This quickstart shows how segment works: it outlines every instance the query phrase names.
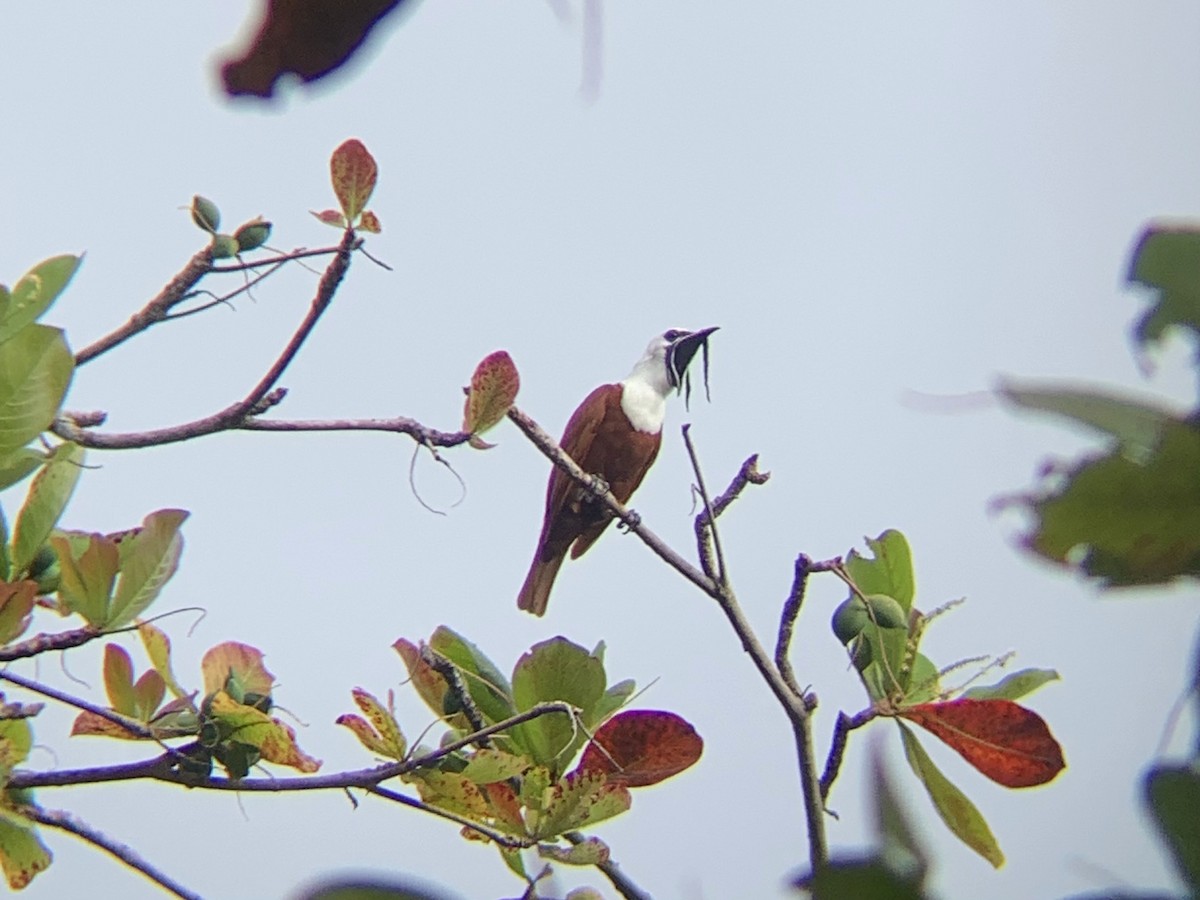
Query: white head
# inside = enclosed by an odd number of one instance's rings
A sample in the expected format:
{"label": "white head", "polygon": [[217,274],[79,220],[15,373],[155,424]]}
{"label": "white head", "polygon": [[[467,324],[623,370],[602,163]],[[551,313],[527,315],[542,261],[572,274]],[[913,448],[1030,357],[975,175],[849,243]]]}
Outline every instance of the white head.
{"label": "white head", "polygon": [[697,350],[717,328],[712,327],[693,332],[680,329],[671,329],[653,338],[648,345],[644,354],[623,383],[622,407],[637,430],[654,433],[661,429],[665,408],[665,400],[672,390],[681,391],[686,370]]}

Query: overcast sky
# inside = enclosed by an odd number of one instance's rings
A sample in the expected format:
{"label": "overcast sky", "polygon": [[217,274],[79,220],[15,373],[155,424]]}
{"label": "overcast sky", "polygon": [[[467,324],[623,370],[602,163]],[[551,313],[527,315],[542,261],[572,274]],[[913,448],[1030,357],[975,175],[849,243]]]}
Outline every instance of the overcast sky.
{"label": "overcast sky", "polygon": [[[892,724],[877,721],[896,781],[934,854],[934,886],[946,898],[1048,897],[1121,886],[1169,887],[1171,876],[1138,805],[1136,779],[1155,751],[1187,669],[1196,623],[1195,588],[1105,594],[1016,550],[1022,520],[987,512],[991,499],[1029,485],[1040,462],[1092,446],[1088,438],[1001,411],[982,395],[1003,374],[1080,379],[1192,401],[1187,346],[1168,346],[1150,382],[1139,373],[1126,335],[1143,300],[1121,284],[1130,248],[1146,220],[1200,211],[1200,7],[1191,2],[823,5],[776,0],[738,5],[606,3],[600,95],[582,102],[579,5],[563,23],[549,4],[484,4],[437,0],[385,30],[353,73],[273,107],[222,100],[212,74],[250,4],[8,4],[0,82],[6,141],[0,176],[0,280],[10,284],[42,257],[87,250],[86,264],[50,317],[78,348],[127,319],[203,242],[181,207],[198,191],[216,201],[229,224],[265,214],[278,247],[317,246],[337,238],[306,211],[332,206],[327,157],[348,136],[363,139],[381,166],[373,206],[385,229],[367,244],[394,272],[358,259],[326,319],[285,378],[287,418],[411,415],[444,430],[459,426],[462,387],[482,355],[507,348],[523,375],[519,404],[554,433],[593,386],[624,377],[651,336],[670,327],[722,326],[712,340],[712,403],[672,404],[660,457],[633,503],[649,526],[690,555],[691,480],[677,427],[690,420],[710,485],[723,485],[753,451],[773,477],[730,510],[722,532],[736,588],[755,626],[770,641],[797,552],[831,557],[892,526],[914,546],[920,608],[965,596],[969,602],[934,625],[923,648],[938,664],[1016,649],[1016,666],[1056,667],[1064,678],[1029,699],[1064,745],[1069,769],[1045,789],[1000,789],[924,734],[930,754],[986,815],[1009,863],[998,873],[948,835],[904,763]],[[372,761],[334,719],[351,708],[350,689],[397,690],[401,721],[412,736],[430,723],[389,644],[448,625],[476,640],[505,671],[532,643],[560,633],[587,647],[605,640],[609,677],[654,684],[637,705],[677,711],[706,739],[702,762],[680,777],[635,795],[632,811],[596,830],[631,877],[659,898],[776,897],[805,856],[802,807],[787,723],[715,607],[632,538],[608,533],[582,561],[565,565],[544,620],[518,613],[514,602],[536,540],[548,463],[506,422],[488,454],[461,448],[446,454],[467,485],[466,500],[443,517],[425,511],[407,486],[412,442],[388,436],[232,434],[150,451],[94,453],[63,525],[101,531],[129,527],[160,506],[191,509],[182,568],[154,610],[202,605],[206,617],[168,619],[181,679],[199,686],[198,660],[213,643],[234,638],[263,648],[304,747],[332,772]],[[339,868],[413,873],[473,898],[520,893],[495,852],[414,811],[367,799],[355,811],[342,795],[237,798],[154,785],[40,791],[39,802],[72,810],[208,897],[281,896],[310,877]],[[162,327],[80,371],[68,406],[106,410],[116,431],[169,425],[210,413],[244,395],[306,311],[317,277],[297,266],[234,305]],[[827,624],[844,591],[818,579],[801,619],[794,666],[822,699],[815,727],[823,754],[837,710],[858,711],[866,699]],[[74,896],[99,884],[130,898],[158,896],[144,880],[62,834],[46,835],[57,862],[28,892],[32,898]],[[70,715],[40,717],[32,765],[48,767],[123,761],[148,750],[66,734]],[[849,851],[866,843],[865,742],[858,733],[831,798],[833,848]],[[99,645],[20,670],[100,701]],[[459,485],[423,456],[414,477],[426,502],[447,509]],[[561,887],[605,881],[584,871],[564,870]],[[1184,749],[1195,723],[1186,716],[1170,746]]]}

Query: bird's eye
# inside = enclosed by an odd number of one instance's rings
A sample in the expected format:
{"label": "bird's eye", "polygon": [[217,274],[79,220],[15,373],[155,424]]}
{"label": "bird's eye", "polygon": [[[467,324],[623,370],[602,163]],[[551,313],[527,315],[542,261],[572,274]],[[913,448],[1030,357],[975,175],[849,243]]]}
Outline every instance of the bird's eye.
{"label": "bird's eye", "polygon": [[664,333],[663,337],[668,343],[672,343],[684,335],[686,332],[676,329],[671,329]]}

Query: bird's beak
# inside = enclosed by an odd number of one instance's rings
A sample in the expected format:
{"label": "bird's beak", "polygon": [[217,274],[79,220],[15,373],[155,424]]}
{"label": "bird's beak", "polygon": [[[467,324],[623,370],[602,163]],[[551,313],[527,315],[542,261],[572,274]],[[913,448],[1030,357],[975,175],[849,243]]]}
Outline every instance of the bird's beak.
{"label": "bird's beak", "polygon": [[699,348],[706,343],[709,336],[718,329],[718,325],[690,333],[678,338],[669,348],[668,369],[673,382],[672,386],[678,388],[682,383],[684,374]]}

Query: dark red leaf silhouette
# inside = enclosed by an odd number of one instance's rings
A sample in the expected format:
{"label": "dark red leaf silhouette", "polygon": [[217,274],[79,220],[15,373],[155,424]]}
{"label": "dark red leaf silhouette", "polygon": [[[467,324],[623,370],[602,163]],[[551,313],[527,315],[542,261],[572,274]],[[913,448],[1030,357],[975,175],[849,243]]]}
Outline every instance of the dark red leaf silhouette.
{"label": "dark red leaf silhouette", "polygon": [[1035,713],[1009,700],[997,699],[980,700],[960,698],[952,701],[923,704],[903,709],[897,714],[922,726],[954,749],[983,774],[1002,785],[1015,788],[1039,785],[1051,781],[1065,766],[1061,748],[1042,718]]}
{"label": "dark red leaf silhouette", "polygon": [[703,741],[690,724],[670,711],[635,710],[619,713],[603,725],[586,748],[575,772],[580,773],[602,773],[608,775],[609,782],[635,787],[652,785],[681,772],[695,763],[702,753]]}
{"label": "dark red leaf silhouette", "polygon": [[377,23],[396,7],[413,4],[400,0],[271,0],[266,5],[266,14],[249,47],[241,58],[227,60],[222,67],[222,80],[228,94],[270,97],[279,78],[287,74],[296,74],[305,82],[316,80],[339,67],[351,57]]}

